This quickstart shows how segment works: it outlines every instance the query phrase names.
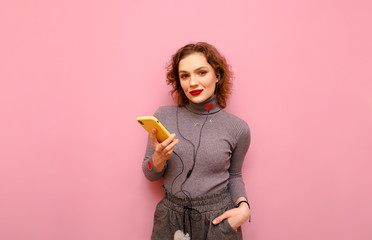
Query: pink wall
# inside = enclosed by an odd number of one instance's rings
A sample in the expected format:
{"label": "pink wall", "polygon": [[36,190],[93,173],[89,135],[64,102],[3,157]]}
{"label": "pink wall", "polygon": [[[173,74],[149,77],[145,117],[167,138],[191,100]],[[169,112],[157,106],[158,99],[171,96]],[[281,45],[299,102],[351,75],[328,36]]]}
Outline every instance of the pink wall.
{"label": "pink wall", "polygon": [[150,183],[142,176],[141,165],[147,136],[135,120],[136,116],[152,114],[159,105],[172,104],[164,78],[164,65],[176,49],[191,41],[207,41],[213,44],[227,57],[235,73],[234,92],[227,110],[246,120],[252,129],[252,143],[243,168],[247,191],[253,208],[252,223],[242,226],[246,240],[371,239],[372,211],[371,169],[372,149],[372,1],[296,0],[237,1],[229,4],[225,1],[168,0],[148,1],[91,1],[1,0],[0,7],[0,240],[56,240],[149,239],[155,206],[162,196],[160,183]]}

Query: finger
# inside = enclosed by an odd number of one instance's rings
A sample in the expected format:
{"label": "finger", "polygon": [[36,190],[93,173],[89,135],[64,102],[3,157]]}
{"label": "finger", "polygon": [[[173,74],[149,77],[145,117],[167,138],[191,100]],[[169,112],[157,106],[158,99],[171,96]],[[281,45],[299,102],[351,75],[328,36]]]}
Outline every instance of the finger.
{"label": "finger", "polygon": [[151,132],[150,137],[152,144],[153,147],[155,148],[159,143],[156,137],[157,130],[155,129],[157,128],[153,128]]}
{"label": "finger", "polygon": [[212,223],[214,224],[218,224],[224,220],[225,219],[229,217],[230,217],[230,215],[228,211],[225,212],[221,215],[215,218]]}
{"label": "finger", "polygon": [[169,159],[170,158],[171,158],[173,151],[173,150],[170,151],[165,154],[165,157]]}
{"label": "finger", "polygon": [[173,148],[178,144],[179,140],[177,139],[176,139],[170,143],[164,150],[168,152],[171,151],[173,151]]}
{"label": "finger", "polygon": [[160,143],[156,146],[155,151],[162,154],[167,154],[168,151],[173,150],[173,148],[171,145],[169,148],[169,145],[173,144],[174,140],[175,134],[172,134],[169,138],[165,140],[161,143]]}
{"label": "finger", "polygon": [[169,137],[161,143],[162,147],[164,148],[168,146],[175,138],[176,135],[175,134],[171,134],[170,137]]}

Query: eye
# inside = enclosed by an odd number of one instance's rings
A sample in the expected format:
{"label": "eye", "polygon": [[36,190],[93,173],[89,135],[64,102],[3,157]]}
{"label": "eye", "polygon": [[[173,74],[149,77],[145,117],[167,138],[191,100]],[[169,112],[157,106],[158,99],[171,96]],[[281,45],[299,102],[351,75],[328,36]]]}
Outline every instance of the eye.
{"label": "eye", "polygon": [[208,73],[207,72],[207,71],[201,71],[198,73],[202,76],[203,76]]}
{"label": "eye", "polygon": [[180,76],[181,79],[185,79],[188,78],[188,74],[184,74]]}

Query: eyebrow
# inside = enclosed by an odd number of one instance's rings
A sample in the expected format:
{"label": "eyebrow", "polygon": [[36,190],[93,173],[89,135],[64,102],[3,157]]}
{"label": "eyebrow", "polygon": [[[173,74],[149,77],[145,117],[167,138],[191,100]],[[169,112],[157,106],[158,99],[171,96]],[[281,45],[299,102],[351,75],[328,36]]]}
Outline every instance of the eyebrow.
{"label": "eyebrow", "polygon": [[[194,70],[194,72],[204,68],[208,68],[207,69],[209,68],[205,66],[202,66]],[[182,72],[183,73],[187,73],[187,71],[182,70],[178,72],[181,73]]]}

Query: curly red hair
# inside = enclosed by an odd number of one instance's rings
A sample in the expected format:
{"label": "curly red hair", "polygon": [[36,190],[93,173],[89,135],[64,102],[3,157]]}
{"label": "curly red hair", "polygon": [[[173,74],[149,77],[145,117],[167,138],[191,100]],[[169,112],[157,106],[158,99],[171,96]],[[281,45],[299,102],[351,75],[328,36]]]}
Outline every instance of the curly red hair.
{"label": "curly red hair", "polygon": [[181,48],[173,55],[171,60],[167,67],[167,84],[172,86],[171,94],[177,102],[178,106],[183,106],[189,102],[189,100],[185,94],[181,86],[179,76],[179,63],[182,59],[191,54],[196,52],[203,53],[207,60],[214,70],[216,74],[219,78],[216,95],[217,95],[217,101],[221,108],[225,108],[227,100],[231,93],[233,75],[230,69],[232,68],[227,63],[225,57],[221,55],[215,47],[205,42],[199,42],[194,44],[188,44]]}

